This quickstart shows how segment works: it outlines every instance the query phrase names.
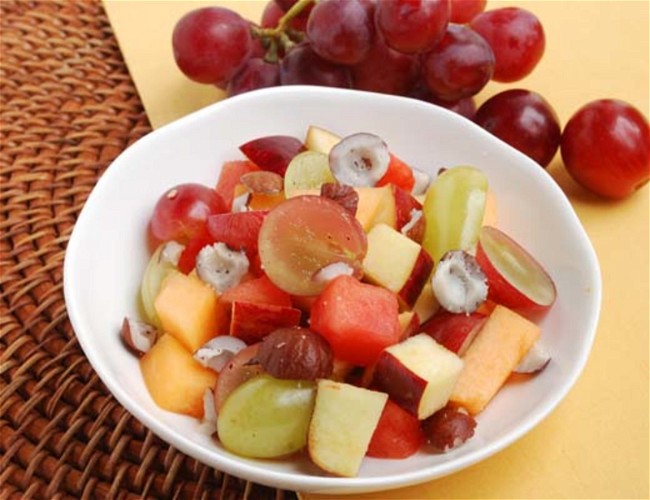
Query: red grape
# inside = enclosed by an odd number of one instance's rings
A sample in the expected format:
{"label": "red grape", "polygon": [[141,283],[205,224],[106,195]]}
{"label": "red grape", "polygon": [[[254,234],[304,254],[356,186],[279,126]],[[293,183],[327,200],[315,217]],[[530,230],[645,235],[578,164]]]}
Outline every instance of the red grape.
{"label": "red grape", "polygon": [[647,183],[650,178],[650,133],[648,121],[639,111],[629,104],[618,100],[602,99],[586,104],[574,114],[566,125],[561,140],[561,154],[566,167],[571,176],[584,187],[597,194],[607,198],[620,199],[628,196]]}
{"label": "red grape", "polygon": [[483,12],[486,6],[487,0],[450,0],[450,22],[461,24],[469,23],[472,19],[482,12]]}
{"label": "red grape", "polygon": [[373,24],[365,7],[357,0],[321,0],[313,9],[308,19],[306,35],[314,51],[323,58],[338,64],[352,65],[361,61],[370,49],[373,37]]}
{"label": "red grape", "polygon": [[263,11],[261,20],[260,25],[264,28],[273,28],[277,26],[280,19],[286,12],[273,0],[269,0]]}
{"label": "red grape", "polygon": [[376,36],[374,42],[365,58],[358,64],[351,68],[354,89],[397,95],[405,95],[414,85],[419,75],[420,65],[417,56],[400,53],[388,47],[380,36]]}
{"label": "red grape", "polygon": [[300,44],[292,49],[283,59],[280,66],[280,79],[282,85],[318,85],[332,87],[351,88],[351,78],[350,73],[347,67],[336,65],[323,59],[315,53],[309,44]]}
{"label": "red grape", "polygon": [[467,97],[453,102],[449,102],[437,100],[434,98],[429,101],[431,103],[445,108],[469,119],[469,120],[473,120],[476,114],[476,105],[474,99],[471,97]]}
{"label": "red grape", "polygon": [[223,87],[227,82],[237,71],[250,55],[253,43],[250,31],[250,24],[238,14],[228,9],[217,7],[207,7],[191,11],[179,20],[174,29],[172,39],[173,51],[176,62],[181,71],[189,78],[200,83],[214,84]]}
{"label": "red grape", "polygon": [[500,93],[487,100],[478,110],[475,117],[475,122],[485,129],[531,158],[544,167],[549,164],[556,152],[560,142],[561,132],[556,113],[547,101],[537,93],[521,89],[512,89]]}
{"label": "red grape", "polygon": [[206,222],[210,215],[226,212],[227,208],[219,195],[215,190],[200,184],[188,183],[175,186],[160,197],[156,204],[149,225],[150,236],[161,242],[173,240],[185,244],[190,240],[206,234]]}
{"label": "red grape", "polygon": [[493,73],[495,61],[494,55],[489,45],[480,35],[463,25],[450,24],[441,42],[431,51],[424,56],[423,65],[424,78],[428,86],[434,95],[441,100],[454,101],[477,94],[489,81]]}
{"label": "red grape", "polygon": [[521,79],[530,73],[540,61],[545,49],[545,36],[543,28],[537,17],[529,11],[519,8],[512,7],[497,9],[481,13],[471,21],[470,27],[482,36],[492,48],[496,60],[493,79],[499,82],[511,82]]}
{"label": "red grape", "polygon": [[279,68],[277,64],[267,62],[260,58],[250,58],[241,69],[231,80],[228,85],[228,95],[232,96],[258,89],[276,86],[280,85]]}
{"label": "red grape", "polygon": [[387,44],[393,49],[406,53],[417,53],[433,47],[443,36],[449,20],[449,0],[381,0],[376,5],[375,24],[384,37]]}

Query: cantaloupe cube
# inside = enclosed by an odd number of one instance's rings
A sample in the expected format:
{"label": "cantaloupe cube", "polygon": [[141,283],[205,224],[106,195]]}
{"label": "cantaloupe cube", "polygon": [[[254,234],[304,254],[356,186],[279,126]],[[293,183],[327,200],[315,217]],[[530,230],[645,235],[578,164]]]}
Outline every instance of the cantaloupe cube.
{"label": "cantaloupe cube", "polygon": [[463,357],[464,367],[452,393],[450,402],[463,407],[472,414],[480,413],[503,385],[510,374],[540,335],[540,327],[506,307],[497,305],[472,343]]}
{"label": "cantaloupe cube", "polygon": [[171,335],[165,333],[139,361],[145,384],[154,402],[163,409],[196,417],[201,419],[204,413],[203,398],[205,390],[215,386],[217,379],[217,373],[199,364],[182,344]]}
{"label": "cantaloupe cube", "polygon": [[185,275],[179,272],[173,272],[168,275],[163,282],[159,293],[155,300],[154,304],[163,331],[172,335],[184,345],[190,352],[194,352],[212,338],[227,329],[227,307],[217,301],[217,294],[207,285],[197,278]]}
{"label": "cantaloupe cube", "polygon": [[367,232],[376,225],[382,223],[394,228],[397,220],[395,199],[391,185],[387,185],[382,187],[361,187],[355,188],[359,197],[356,213],[356,218],[361,224],[365,232]]}

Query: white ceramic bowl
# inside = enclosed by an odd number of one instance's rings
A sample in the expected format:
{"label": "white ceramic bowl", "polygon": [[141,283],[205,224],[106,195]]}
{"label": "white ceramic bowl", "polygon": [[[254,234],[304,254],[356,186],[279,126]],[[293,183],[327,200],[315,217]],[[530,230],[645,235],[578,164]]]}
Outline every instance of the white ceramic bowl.
{"label": "white ceramic bowl", "polygon": [[[64,267],[64,290],[69,316],[83,350],[104,383],[126,409],[168,443],[196,459],[228,473],[274,487],[327,493],[364,492],[394,488],[434,479],[481,461],[518,439],[545,418],[569,391],[585,366],[595,334],[601,299],[601,278],[595,253],[572,207],[550,176],[538,165],[462,117],[441,108],[413,100],[368,93],[313,87],[283,87],[246,94],[217,103],[149,134],[120,155],[97,183],[80,215],[69,242]],[[468,163],[484,170],[497,199],[499,226],[533,253],[555,280],[559,299],[541,323],[545,342],[552,354],[552,362],[542,373],[522,384],[507,385],[479,417],[475,437],[449,454],[435,455],[422,452],[406,460],[365,459],[357,478],[336,478],[321,473],[305,459],[279,460],[255,460],[238,457],[224,450],[201,430],[197,420],[160,410],[148,396],[136,359],[124,349],[118,334],[123,316],[137,314],[136,297],[147,260],[146,225],[157,198],[170,186],[188,181],[215,185],[223,161],[243,158],[237,146],[259,136],[281,134],[303,137],[308,126],[314,124],[344,135],[362,131],[374,133],[385,139],[392,151],[409,164],[434,173],[441,167]]]}

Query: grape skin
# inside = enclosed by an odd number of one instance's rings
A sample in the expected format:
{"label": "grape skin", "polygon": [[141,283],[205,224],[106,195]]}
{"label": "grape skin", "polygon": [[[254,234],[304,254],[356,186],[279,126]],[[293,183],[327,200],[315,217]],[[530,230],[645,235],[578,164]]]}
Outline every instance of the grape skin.
{"label": "grape skin", "polygon": [[350,88],[352,83],[349,68],[334,64],[325,60],[316,54],[309,44],[301,44],[292,49],[283,59],[280,66],[280,80],[282,85],[318,85],[330,87]]}
{"label": "grape skin", "polygon": [[227,91],[229,96],[232,96],[258,89],[276,86],[280,85],[279,65],[267,62],[260,58],[250,58],[241,69],[229,82]]}

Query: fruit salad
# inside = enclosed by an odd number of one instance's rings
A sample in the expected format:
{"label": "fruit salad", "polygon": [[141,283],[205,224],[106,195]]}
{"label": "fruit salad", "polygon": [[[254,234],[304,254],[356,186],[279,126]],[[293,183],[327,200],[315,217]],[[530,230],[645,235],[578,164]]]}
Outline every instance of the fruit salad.
{"label": "fruit salad", "polygon": [[355,477],[365,457],[401,459],[417,453],[444,453],[473,437],[478,417],[514,372],[538,374],[551,360],[535,317],[552,307],[557,293],[552,278],[523,246],[497,227],[496,202],[485,173],[473,166],[442,166],[434,177],[402,161],[380,136],[362,132],[343,137],[313,125],[303,138],[282,135],[259,137],[239,146],[243,157],[224,163],[213,186],[188,183],[170,187],[155,203],[147,230],[151,254],[140,289],[141,317],[125,317],[121,333],[125,346],[138,357],[143,380],[153,401],[162,409],[201,419],[207,431],[228,451],[243,457],[273,459],[303,452],[326,474]]}

